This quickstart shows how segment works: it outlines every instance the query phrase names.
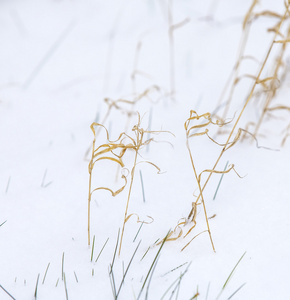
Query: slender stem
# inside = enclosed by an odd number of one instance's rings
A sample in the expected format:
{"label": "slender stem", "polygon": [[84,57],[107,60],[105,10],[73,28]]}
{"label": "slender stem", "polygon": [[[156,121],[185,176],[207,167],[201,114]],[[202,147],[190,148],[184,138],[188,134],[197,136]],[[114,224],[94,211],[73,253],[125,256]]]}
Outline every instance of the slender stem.
{"label": "slender stem", "polygon": [[15,300],[17,299],[13,297],[1,284],[0,287],[8,296],[9,296],[13,299]]}
{"label": "slender stem", "polygon": [[[104,125],[106,121],[110,114],[111,110],[113,106],[112,104],[107,104],[109,105],[106,113],[104,117],[100,123]],[[99,127],[95,133],[94,139],[96,139],[98,136],[101,130],[101,127]],[[87,157],[90,151],[91,147],[92,146],[89,146],[85,154],[84,159],[87,160]]]}
{"label": "slender stem", "polygon": [[[194,172],[198,185],[200,194],[199,195],[201,196],[201,200],[203,207],[206,220],[207,226],[208,231],[209,235],[213,250],[215,253],[215,249],[211,234],[211,233],[208,221],[207,213],[204,199],[203,194],[202,187],[201,189],[200,183],[198,179],[198,177],[195,166],[193,160],[192,154],[189,147],[188,138],[187,140],[187,146],[189,153],[192,166]],[[198,202],[198,199],[197,200]]]}
{"label": "slender stem", "polygon": [[[126,220],[127,216],[129,203],[130,199],[131,193],[134,177],[135,169],[137,161],[138,152],[139,148],[139,146],[138,146],[135,151],[136,151],[135,154],[134,164],[131,173],[131,179],[128,196],[124,217],[124,219],[121,236],[120,242],[119,251],[118,255],[120,255],[121,251],[123,237]],[[141,145],[142,143],[142,137],[141,139]]]}
{"label": "slender stem", "polygon": [[[287,43],[284,43],[281,50],[279,57],[278,57],[276,66],[274,72],[273,78],[270,85],[270,90],[267,95],[266,101],[261,115],[259,120],[256,126],[254,134],[254,137],[257,137],[258,132],[260,128],[262,122],[265,116],[269,106],[276,93],[276,89],[278,89],[274,86],[276,85],[275,80],[275,78],[277,78],[280,67],[284,66],[283,65],[282,59],[284,55],[286,48]],[[290,34],[290,28],[288,28],[288,33],[286,39],[288,39]]]}
{"label": "slender stem", "polygon": [[[222,156],[226,150],[228,146],[230,140],[248,104],[252,97],[257,84],[258,84],[261,74],[266,64],[272,49],[281,26],[287,14],[287,9],[281,21],[271,44],[265,58],[263,63],[259,71],[255,81],[248,97],[230,133],[224,147],[222,149],[217,160],[212,169],[214,171],[219,162]],[[197,202],[201,196],[203,191],[211,177],[213,173],[214,172],[210,172],[207,179],[204,184],[198,197]],[[193,213],[193,208],[192,208],[188,217],[190,219]]]}
{"label": "slender stem", "polygon": [[173,25],[173,12],[172,5],[173,0],[169,0],[168,5],[168,14],[169,38],[169,57],[170,77],[170,89],[171,99],[174,100],[175,100],[175,96],[174,98],[175,92],[175,75],[174,56],[174,41],[173,30],[174,32]]}
{"label": "slender stem", "polygon": [[241,42],[240,51],[239,50],[238,60],[234,70],[233,78],[233,82],[230,90],[228,100],[226,101],[226,105],[224,110],[223,112],[222,119],[224,119],[226,118],[232,101],[235,88],[237,80],[238,80],[239,73],[239,69],[241,64],[242,58],[242,56],[245,50],[245,46],[246,46],[249,35],[249,32],[251,23],[247,23],[244,31],[243,38]]}
{"label": "slender stem", "polygon": [[91,190],[92,172],[93,165],[92,167],[93,162],[95,147],[95,141],[96,139],[94,135],[94,137],[92,149],[92,155],[91,160],[89,164],[89,186],[88,203],[88,245],[90,245],[90,211],[91,195],[92,195]]}
{"label": "slender stem", "polygon": [[144,189],[143,178],[141,170],[140,170],[139,174],[140,172],[140,177],[142,189],[143,201],[145,204],[145,193]]}

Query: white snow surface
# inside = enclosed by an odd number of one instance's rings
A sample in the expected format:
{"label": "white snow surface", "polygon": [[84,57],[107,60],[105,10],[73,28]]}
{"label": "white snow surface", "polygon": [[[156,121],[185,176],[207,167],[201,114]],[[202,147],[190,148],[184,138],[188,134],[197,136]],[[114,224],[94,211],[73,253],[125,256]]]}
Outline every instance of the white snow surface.
{"label": "white snow surface", "polygon": [[[129,184],[122,193],[113,198],[108,191],[94,191],[91,203],[91,244],[95,235],[93,258],[91,262],[92,247],[87,242],[87,216],[89,175],[87,151],[92,144],[93,136],[90,126],[93,121],[102,122],[110,131],[110,137],[115,140],[125,129],[132,136],[131,128],[137,123],[137,114],[133,114],[129,120],[126,114],[114,108],[106,119],[107,105],[103,98],[131,100],[154,85],[161,88],[139,101],[133,108],[141,114],[143,129],[171,131],[175,137],[168,133],[154,134],[154,142],[140,151],[138,161],[150,161],[162,169],[159,175],[151,164],[137,164],[128,212],[137,214],[141,221],[155,220],[150,224],[144,224],[133,242],[140,225],[135,215],[126,223],[121,254],[116,256],[113,271],[116,289],[121,285],[118,299],[137,299],[153,261],[161,245],[153,245],[157,239],[162,240],[170,228],[174,229],[180,219],[187,217],[198,190],[186,145],[184,123],[192,109],[201,114],[214,111],[218,105],[219,98],[236,61],[242,30],[242,23],[252,1],[232,0],[206,1],[171,0],[173,25],[187,20],[185,24],[174,31],[175,96],[170,98],[170,48],[168,32],[168,2],[155,0],[100,1],[96,0],[1,0],[0,5],[0,150],[0,299],[71,299],[114,299],[109,274],[118,234],[123,222]],[[216,169],[223,170],[227,161],[234,166],[241,179],[233,170],[224,176],[214,201],[213,197],[221,176],[215,173],[204,190],[204,196],[209,217],[215,215],[209,222],[216,251],[212,249],[208,233],[197,236],[182,252],[181,250],[194,236],[207,229],[201,204],[197,211],[197,225],[189,236],[165,243],[160,252],[151,277],[147,281],[139,299],[191,299],[198,292],[198,299],[228,299],[236,291],[231,299],[289,299],[290,241],[290,191],[289,187],[290,169],[289,141],[280,146],[289,122],[289,112],[284,111],[266,120],[261,129],[258,144],[271,149],[257,148],[250,138],[237,144],[224,153]],[[245,52],[262,62],[274,36],[266,30],[275,24],[276,19],[264,17],[254,24]],[[198,172],[212,168],[222,149],[204,136],[196,136],[189,141]],[[99,162],[94,168],[93,187],[106,186],[116,189],[122,185],[119,171],[109,163]],[[235,118],[226,128],[231,129],[254,82],[245,78],[235,91],[228,119]],[[253,101],[247,107],[239,123],[239,128],[258,118],[262,107]],[[285,9],[282,1],[261,1],[256,8],[256,12],[270,10],[283,14]],[[274,103],[286,105],[289,98],[290,77],[286,75]],[[250,59],[243,64],[241,73],[256,74],[260,65]],[[134,153],[128,150],[124,159],[127,169],[132,168]],[[266,77],[271,75],[271,64],[275,57],[275,46],[264,71]],[[101,130],[96,142],[97,146],[106,143],[105,131]],[[139,246],[122,284],[123,275],[140,240]],[[223,292],[223,286],[234,267],[245,252]],[[225,143],[227,132],[216,138],[221,143]],[[174,291],[180,275],[188,268],[179,285]],[[143,179],[145,202],[143,200],[140,171]],[[131,75],[136,74],[134,83]]]}

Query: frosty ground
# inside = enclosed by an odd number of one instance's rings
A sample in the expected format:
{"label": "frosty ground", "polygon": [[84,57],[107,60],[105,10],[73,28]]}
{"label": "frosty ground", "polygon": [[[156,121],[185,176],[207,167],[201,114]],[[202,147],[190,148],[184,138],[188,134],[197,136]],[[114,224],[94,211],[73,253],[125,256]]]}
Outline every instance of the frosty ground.
{"label": "frosty ground", "polygon": [[[0,34],[1,38],[0,59],[0,143],[1,147],[0,190],[0,299],[114,299],[109,273],[109,266],[112,262],[119,229],[122,225],[128,188],[114,198],[106,191],[98,191],[93,195],[91,214],[91,242],[95,236],[94,251],[87,241],[88,150],[94,137],[89,127],[93,121],[102,122],[107,112],[105,98],[130,100],[152,86],[161,87],[133,107],[141,113],[143,129],[171,131],[174,135],[161,133],[153,137],[157,142],[143,149],[139,159],[154,162],[161,170],[161,175],[150,165],[140,164],[136,171],[129,210],[146,221],[149,215],[154,221],[141,227],[134,216],[127,222],[121,254],[116,256],[114,267],[115,288],[121,287],[118,299],[133,299],[137,298],[160,246],[153,243],[158,239],[162,240],[170,228],[173,229],[181,218],[187,217],[198,190],[186,147],[184,123],[192,109],[200,113],[213,112],[217,107],[220,94],[235,63],[242,29],[242,23],[252,1],[172,1],[173,24],[185,22],[174,34],[175,94],[170,96],[170,49],[168,31],[168,1],[133,1],[47,0],[43,1],[17,0],[0,2]],[[216,253],[212,249],[208,234],[204,233],[195,238],[188,247],[180,251],[191,239],[206,228],[202,208],[198,209],[197,226],[188,238],[164,243],[148,287],[148,280],[139,299],[180,299],[238,299],[287,299],[289,292],[288,275],[290,266],[289,241],[290,225],[289,216],[289,141],[281,148],[281,122],[274,118],[265,125],[259,144],[270,149],[258,148],[249,140],[237,144],[225,154],[217,168],[223,170],[227,162],[234,165],[241,178],[234,172],[225,174],[214,201],[213,198],[221,175],[215,175],[204,194],[209,216],[216,216],[209,220]],[[197,137],[191,144],[199,172],[213,165],[219,154],[218,147],[202,137]],[[254,29],[253,37],[247,49],[247,54],[255,56],[262,61],[272,36],[264,29],[271,25],[271,19],[264,18]],[[113,108],[105,124],[114,140],[128,125],[129,131],[137,122],[137,115],[133,114],[128,122],[127,115]],[[120,187],[121,181],[115,180],[117,172],[104,163],[95,168],[94,187],[103,183],[115,187]],[[244,81],[235,92],[235,103],[228,117],[235,117],[242,105],[251,85],[251,81]],[[264,10],[271,9],[283,14],[283,1],[260,1],[258,9]],[[278,97],[286,101],[289,93],[289,78],[287,75]],[[243,117],[243,125],[258,112],[250,106]],[[258,66],[249,61],[244,67],[248,73],[256,73]],[[223,285],[244,252],[244,256],[224,290]],[[140,240],[138,248],[122,285],[124,273]],[[103,130],[96,141],[100,144],[106,140]],[[288,111],[278,115],[287,125]],[[133,157],[129,152],[125,162],[132,165]],[[182,273],[186,271],[178,288],[174,289]],[[143,196],[140,174],[142,174],[145,200]]]}

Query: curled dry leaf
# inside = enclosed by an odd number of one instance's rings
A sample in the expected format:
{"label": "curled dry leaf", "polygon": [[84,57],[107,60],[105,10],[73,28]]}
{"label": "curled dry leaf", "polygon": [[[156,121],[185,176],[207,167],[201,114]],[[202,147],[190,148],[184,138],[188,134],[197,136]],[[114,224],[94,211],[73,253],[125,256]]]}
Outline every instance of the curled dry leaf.
{"label": "curled dry leaf", "polygon": [[154,219],[150,216],[147,215],[147,217],[151,220],[149,221],[141,221],[139,215],[135,213],[131,213],[133,214],[130,214],[126,217],[125,222],[126,223],[127,223],[129,219],[133,216],[136,216],[137,218],[137,223],[152,224],[150,223],[154,222]]}

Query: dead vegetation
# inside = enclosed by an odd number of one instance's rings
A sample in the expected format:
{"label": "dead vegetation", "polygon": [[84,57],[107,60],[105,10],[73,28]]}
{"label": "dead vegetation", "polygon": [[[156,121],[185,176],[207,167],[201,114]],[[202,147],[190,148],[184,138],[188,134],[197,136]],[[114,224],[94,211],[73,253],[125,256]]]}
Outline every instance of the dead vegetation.
{"label": "dead vegetation", "polygon": [[[186,145],[199,194],[193,202],[188,217],[180,219],[174,229],[170,231],[166,237],[166,242],[187,237],[197,225],[197,207],[202,206],[207,228],[193,237],[182,249],[183,250],[198,236],[203,233],[208,232],[213,251],[215,249],[206,208],[206,200],[204,196],[204,191],[214,173],[223,175],[233,171],[239,176],[232,163],[223,170],[220,170],[219,166],[221,159],[228,150],[247,137],[255,141],[257,148],[272,149],[268,147],[259,146],[258,140],[263,122],[270,113],[274,114],[278,111],[290,111],[288,104],[275,104],[274,101],[286,76],[286,51],[290,36],[289,13],[289,3],[285,1],[285,11],[283,15],[274,11],[266,10],[256,12],[258,1],[254,0],[244,18],[242,26],[242,34],[236,62],[218,101],[219,110],[225,103],[221,118],[211,113],[198,114],[195,110],[191,110],[189,117],[185,122],[184,127],[186,135]],[[90,205],[92,194],[96,191],[101,189],[109,191],[114,197],[123,191],[129,182],[129,187],[120,239],[119,255],[121,251],[126,222],[133,216],[137,216],[137,222],[148,223],[140,220],[138,214],[129,212],[129,205],[136,167],[143,162],[151,165],[160,173],[159,166],[149,161],[138,161],[139,153],[155,139],[147,137],[167,131],[158,131],[146,130],[141,127],[141,116],[136,110],[136,103],[145,98],[151,101],[150,94],[155,93],[160,94],[160,98],[169,96],[157,85],[152,85],[141,93],[133,96],[133,100],[121,99],[113,100],[109,98],[104,99],[107,106],[107,111],[101,123],[94,123],[90,126],[94,136],[92,147],[92,154],[89,166],[88,228],[88,241],[90,245]],[[258,59],[251,55],[246,54],[247,45],[252,26],[262,18],[272,18],[276,23],[271,27],[266,29],[273,37],[263,60]],[[97,168],[95,164],[101,160],[108,160],[121,168],[127,168],[130,177],[126,176],[122,173],[121,178],[123,182],[120,188],[114,191],[110,188],[102,186],[92,189],[92,173]],[[194,156],[190,143],[191,138],[197,140],[204,136],[221,149],[213,166],[204,168],[201,172],[197,170],[195,162],[198,158]],[[170,90],[169,97],[175,95],[175,79],[173,31],[187,23],[187,19],[179,24],[173,25],[172,3],[170,0],[168,7],[170,74]],[[113,109],[127,115],[127,123],[124,130],[115,141],[110,140],[109,133],[104,125]],[[229,121],[228,114],[234,98],[235,89],[243,78],[247,78],[252,82],[250,90],[239,112]],[[249,120],[244,126],[240,123],[250,102],[254,102],[258,96],[262,105],[258,120]],[[251,60],[260,65],[256,75],[240,72],[241,66],[245,60]],[[136,93],[136,75],[140,73],[137,66],[142,43],[138,42],[131,79],[134,93]],[[128,151],[133,152],[133,166],[129,169],[124,164],[123,157]],[[107,143],[96,146],[96,139],[101,129],[106,131]],[[137,114],[138,118],[137,124],[132,129],[133,137],[127,133],[131,117]],[[289,135],[289,125],[287,124],[281,144],[284,145]],[[210,132],[212,127],[216,128],[215,135]],[[274,60],[270,61],[274,52],[277,53]],[[222,131],[222,127],[227,129]],[[159,244],[165,241],[161,240]]]}

